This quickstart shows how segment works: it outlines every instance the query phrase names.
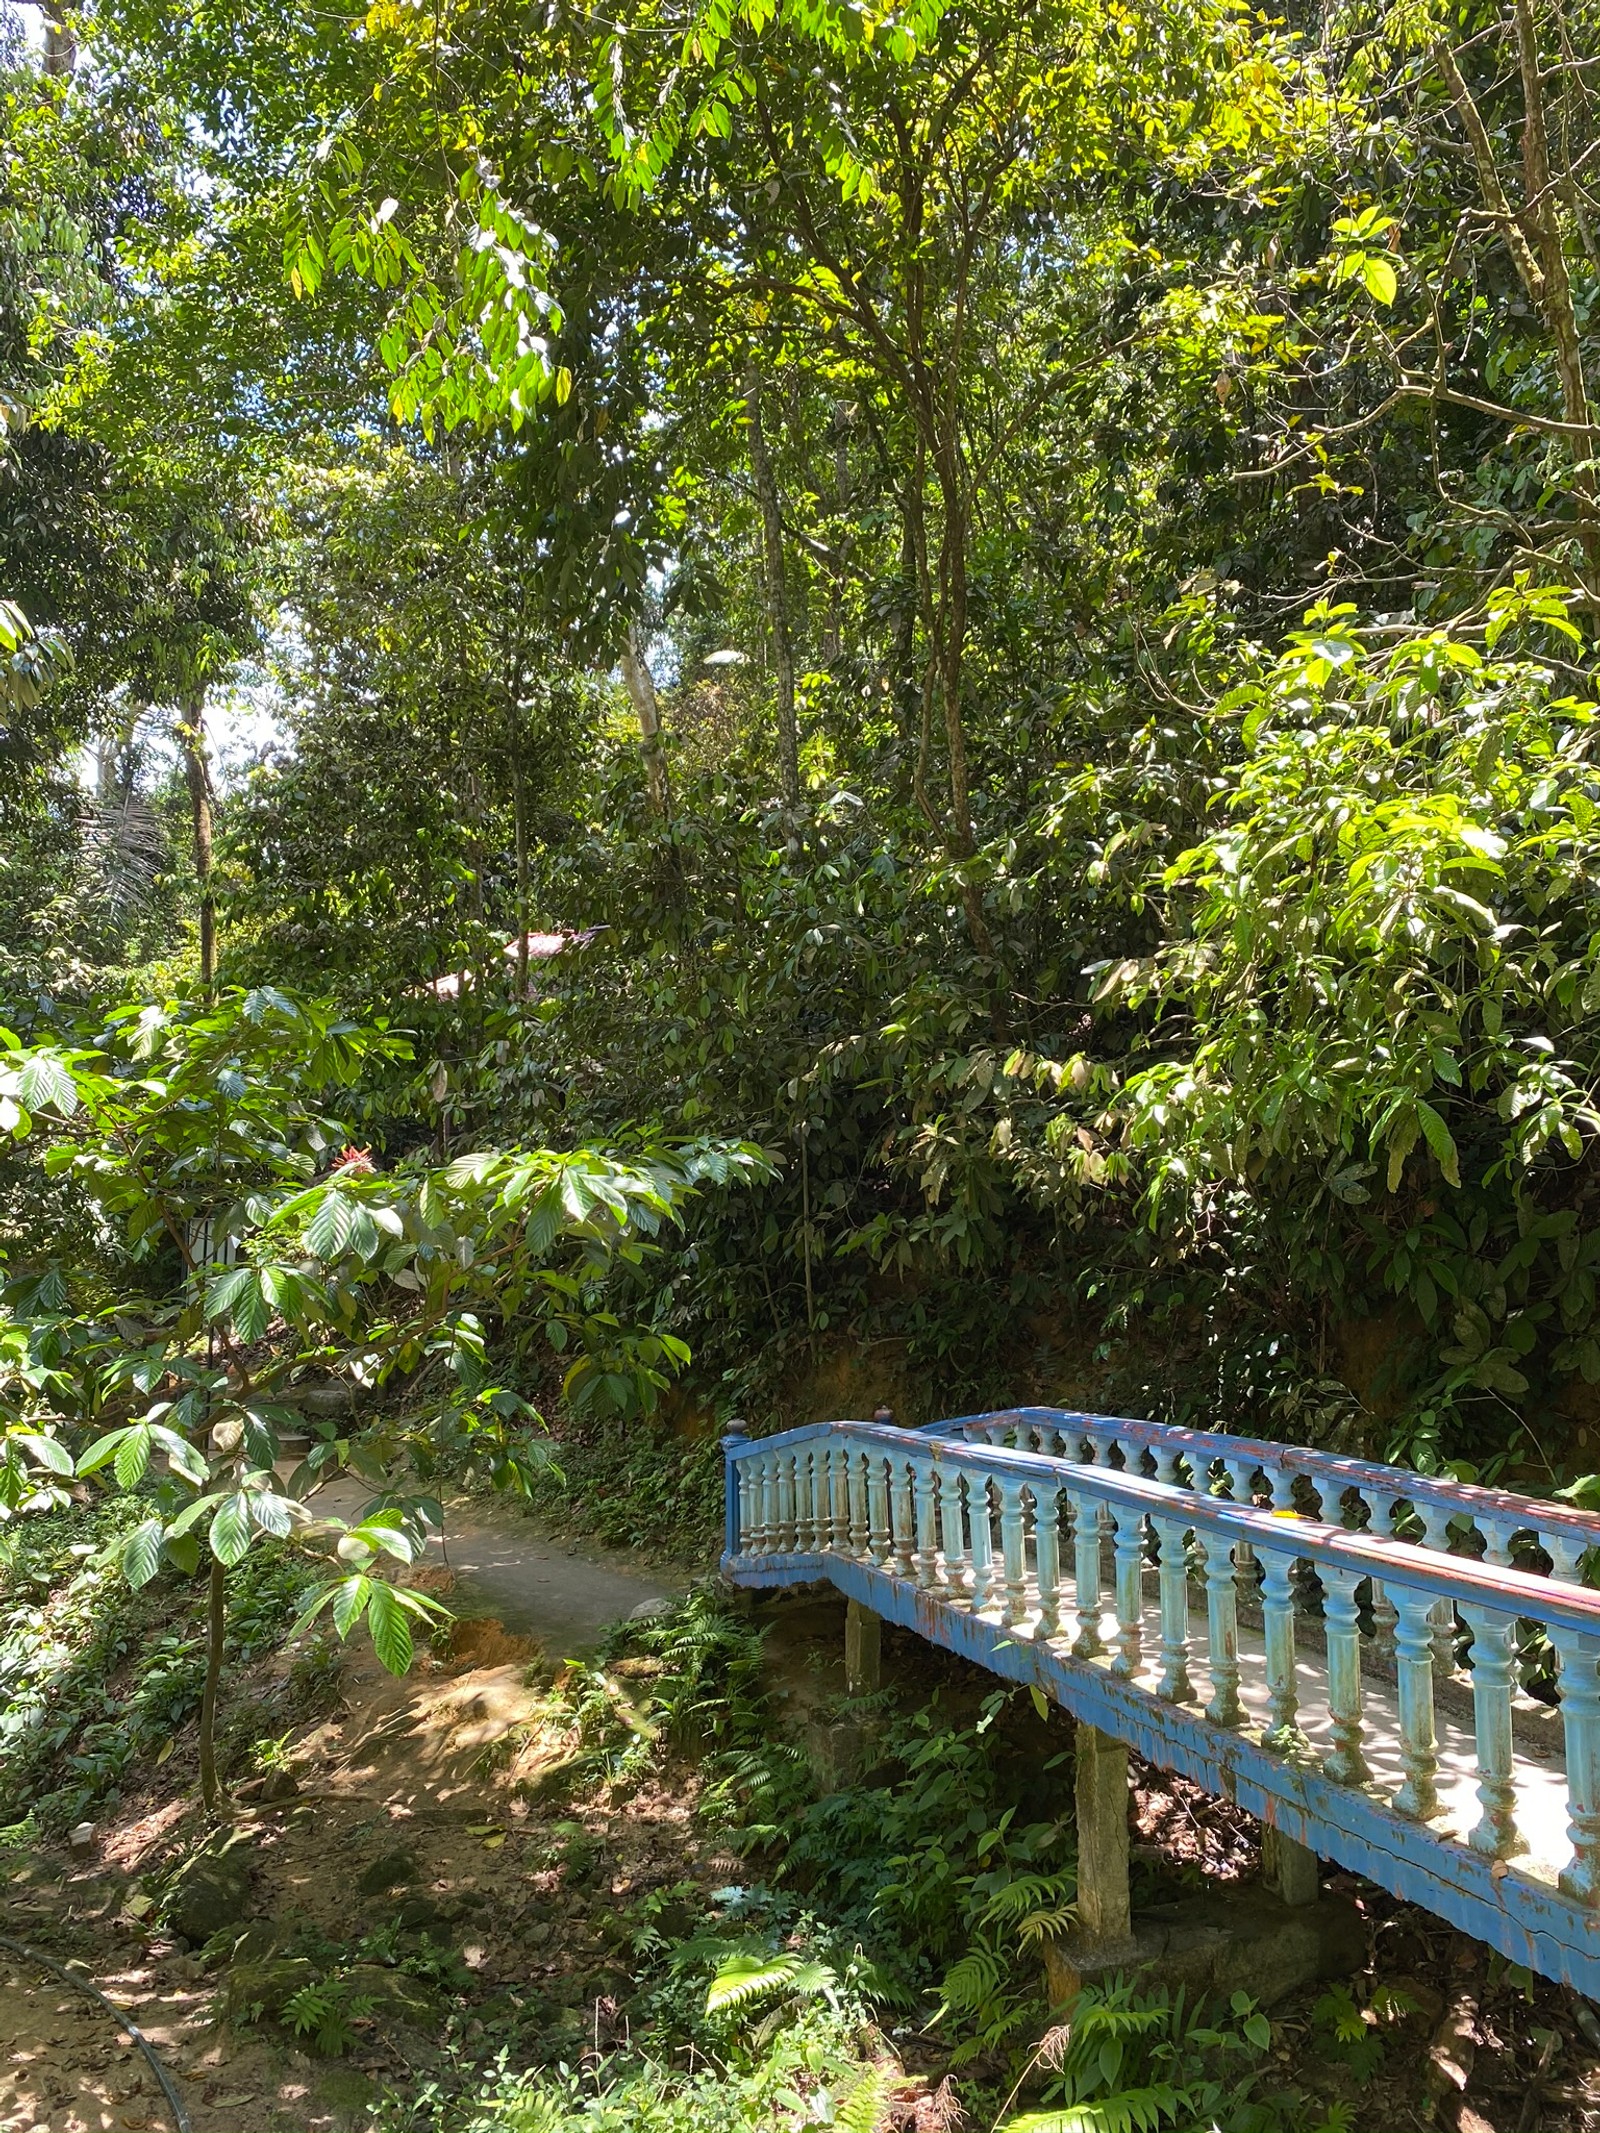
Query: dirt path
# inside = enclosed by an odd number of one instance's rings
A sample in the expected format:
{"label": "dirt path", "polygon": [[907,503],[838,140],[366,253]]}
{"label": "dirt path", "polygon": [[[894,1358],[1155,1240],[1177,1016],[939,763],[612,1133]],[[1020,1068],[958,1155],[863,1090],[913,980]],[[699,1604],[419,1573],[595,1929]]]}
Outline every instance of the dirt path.
{"label": "dirt path", "polygon": [[[590,1655],[608,1626],[649,1602],[682,1592],[690,1580],[682,1570],[660,1570],[633,1556],[580,1544],[545,1531],[512,1502],[461,1496],[447,1499],[445,1531],[430,1542],[429,1561],[450,1567],[456,1580],[449,1603],[458,1614],[495,1616],[511,1634],[534,1638],[552,1660]],[[322,1515],[353,1518],[370,1496],[359,1484],[344,1477],[319,1491],[313,1503]]]}
{"label": "dirt path", "polygon": [[[466,1951],[469,1967],[501,1961],[515,1980],[536,1955],[518,1948],[503,1912],[511,1894],[527,1909],[525,1866],[535,1825],[493,1759],[495,1744],[537,1724],[541,1693],[525,1684],[535,1646],[548,1664],[591,1654],[609,1624],[686,1586],[688,1576],[549,1534],[510,1503],[462,1497],[447,1501],[445,1535],[432,1538],[422,1582],[437,1582],[458,1620],[455,1660],[422,1659],[410,1677],[391,1681],[364,1645],[350,1648],[343,1716],[305,1734],[295,1751],[303,1792],[290,1816],[243,1814],[254,1830],[258,1910],[311,1920],[335,1938],[380,1923],[399,1898],[352,1902],[351,1880],[376,1846],[403,1843],[415,1854],[416,1889],[454,1900],[481,1929]],[[179,1799],[131,1801],[105,1818],[91,1860],[40,1852],[10,1864],[0,1925],[17,1938],[74,1961],[146,2030],[180,2086],[195,2133],[321,2133],[366,2124],[367,2076],[404,2070],[385,2053],[332,2065],[285,2045],[281,2032],[215,2026],[217,1979],[202,1977],[198,1961],[124,1908],[142,1870],[191,1811]],[[28,1964],[0,1951],[0,2133],[157,2133],[174,2122],[153,2078],[109,2016]],[[369,1499],[361,1485],[344,1479],[318,1493],[317,1510],[348,1519]],[[686,1807],[673,1800],[655,1816],[672,1850],[684,1843]],[[495,1820],[495,1834],[473,1833],[480,1817]]]}

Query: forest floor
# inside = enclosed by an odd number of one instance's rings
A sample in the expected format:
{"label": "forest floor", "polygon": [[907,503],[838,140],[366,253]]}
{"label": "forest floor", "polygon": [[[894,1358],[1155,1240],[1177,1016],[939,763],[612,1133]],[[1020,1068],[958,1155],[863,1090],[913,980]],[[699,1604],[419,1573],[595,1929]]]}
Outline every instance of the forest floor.
{"label": "forest floor", "polygon": [[[291,1741],[293,1790],[278,1801],[238,1799],[235,1825],[247,1874],[232,1926],[210,1945],[160,1924],[147,1887],[206,1835],[181,1756],[148,1773],[101,1822],[87,1857],[44,1846],[0,1853],[4,1932],[91,1977],[145,2032],[180,2088],[194,2133],[367,2133],[404,2124],[376,2111],[383,2090],[415,2097],[498,2049],[572,2064],[615,2047],[627,2033],[629,1979],[642,1935],[673,1939],[706,1913],[711,1894],[749,1873],[695,1814],[698,1774],[683,1760],[618,1802],[601,1783],[571,1783],[581,1746],[552,1684],[565,1661],[592,1652],[605,1625],[682,1584],[682,1575],[553,1537],[513,1511],[480,1503],[451,1506],[449,1556],[410,1573],[458,1611],[447,1652],[425,1656],[403,1680],[385,1675],[366,1645],[352,1645],[340,1677],[340,1707]],[[1459,2133],[1542,2133],[1600,2125],[1600,2023],[1575,1996],[1518,1974],[1439,1921],[1340,1874],[1328,1881],[1368,1922],[1369,1963],[1339,2004],[1314,1985],[1273,2008],[1275,2068],[1363,2133],[1438,2126]],[[147,2065],[107,2013],[17,1955],[0,1953],[0,2128],[5,2133],[157,2133],[175,2122]],[[1250,1818],[1178,1781],[1141,1768],[1135,1790],[1136,1856],[1147,1887],[1249,1879],[1259,1862]],[[765,1652],[774,1717],[793,1738],[840,1688],[838,1601],[818,1598],[775,1610]],[[976,1699],[983,1687],[961,1663],[892,1631],[884,1653],[903,1696]],[[651,1662],[621,1658],[604,1676],[621,1709],[647,1687]],[[309,1986],[304,2033],[277,2016]]]}
{"label": "forest floor", "polygon": [[[390,1678],[365,1645],[352,1646],[340,1678],[342,1709],[293,1743],[294,1797],[239,1809],[249,1867],[248,1918],[263,1923],[256,1969],[236,1960],[224,1976],[171,1934],[147,1926],[139,1885],[201,1837],[199,1808],[159,1771],[101,1822],[89,1857],[73,1858],[53,1848],[0,1853],[4,1931],[91,1979],[141,2027],[177,2082],[195,2133],[321,2133],[370,2124],[369,2102],[380,2082],[426,2082],[441,2056],[437,2038],[479,2051],[496,2021],[525,2032],[531,2005],[572,2052],[605,2040],[609,1944],[597,1921],[660,1885],[729,1877],[731,1861],[706,1858],[691,1828],[692,1791],[637,1795],[615,1815],[601,1803],[536,1805],[541,1777],[564,1760],[566,1746],[549,1732],[548,1680],[561,1661],[590,1655],[608,1624],[683,1585],[683,1575],[545,1534],[501,1505],[465,1499],[448,1507],[448,1546],[413,1575],[423,1588],[446,1593],[457,1616],[447,1657],[423,1656],[407,1678]],[[132,2133],[173,2124],[150,2067],[107,2012],[24,1959],[0,1949],[0,2127],[9,2133]],[[378,1990],[383,2003],[353,2020],[352,2056],[338,2062],[286,2043],[282,2029],[222,2017],[247,2009],[252,1988],[273,1999],[317,1973],[346,1979],[345,2008]],[[467,1986],[475,2009],[460,2037],[449,2036],[444,2005]],[[434,1979],[415,1957],[418,1927],[443,1951]],[[323,1961],[275,1953],[272,1936],[324,1949]],[[409,1970],[390,1968],[396,1948],[413,1955]]]}

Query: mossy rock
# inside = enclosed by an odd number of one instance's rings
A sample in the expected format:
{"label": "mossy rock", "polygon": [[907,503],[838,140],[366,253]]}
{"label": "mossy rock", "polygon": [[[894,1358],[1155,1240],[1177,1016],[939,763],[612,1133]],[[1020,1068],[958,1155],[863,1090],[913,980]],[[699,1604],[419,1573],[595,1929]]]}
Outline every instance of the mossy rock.
{"label": "mossy rock", "polygon": [[445,2001],[435,1989],[404,1971],[375,1964],[361,1964],[342,1973],[342,1980],[351,1998],[371,2001],[373,2015],[381,2022],[394,2022],[422,2030],[434,2030],[444,2021]]}
{"label": "mossy rock", "polygon": [[219,1850],[198,1852],[181,1866],[168,1884],[163,1910],[170,1929],[193,1945],[202,1945],[229,1928],[243,1923],[250,1911],[252,1899],[251,1867],[246,1847],[234,1839]]}
{"label": "mossy rock", "polygon": [[223,1989],[223,2012],[234,2022],[251,2022],[266,2016],[277,2019],[297,1992],[318,1981],[319,1972],[310,1960],[303,1957],[271,1956],[235,1963],[228,1972]]}
{"label": "mossy rock", "polygon": [[377,1896],[398,1888],[413,1886],[420,1877],[420,1866],[414,1854],[405,1850],[393,1850],[381,1854],[366,1867],[359,1877],[356,1886],[362,1896]]}

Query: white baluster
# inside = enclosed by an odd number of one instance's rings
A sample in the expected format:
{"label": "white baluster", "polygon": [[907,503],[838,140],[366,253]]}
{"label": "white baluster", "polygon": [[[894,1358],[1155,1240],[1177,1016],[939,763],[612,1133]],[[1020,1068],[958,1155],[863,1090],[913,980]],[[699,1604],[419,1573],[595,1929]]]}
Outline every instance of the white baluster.
{"label": "white baluster", "polygon": [[1230,1545],[1222,1534],[1200,1534],[1205,1555],[1208,1641],[1208,1664],[1213,1690],[1205,1713],[1215,1724],[1230,1727],[1238,1725],[1243,1715],[1238,1693],[1239,1675],[1236,1574]]}
{"label": "white baluster", "polygon": [[970,1472],[966,1479],[966,1490],[973,1578],[970,1605],[972,1613],[980,1614],[988,1610],[995,1597],[991,1486],[987,1476]]}
{"label": "white baluster", "polygon": [[1160,1614],[1162,1671],[1157,1693],[1170,1700],[1184,1702],[1193,1700],[1194,1693],[1188,1670],[1188,1593],[1186,1527],[1178,1522],[1157,1517],[1153,1521],[1160,1549]]}
{"label": "white baluster", "polygon": [[1298,1687],[1296,1659],[1294,1572],[1297,1560],[1291,1555],[1260,1549],[1263,1577],[1262,1592],[1265,1668],[1269,1704],[1265,1743],[1283,1752],[1293,1752],[1304,1745],[1298,1724]]}
{"label": "white baluster", "polygon": [[779,1454],[779,1515],[781,1552],[795,1552],[797,1545],[799,1506],[797,1480],[798,1457],[794,1447],[786,1447]]}
{"label": "white baluster", "polygon": [[1041,1638],[1051,1638],[1060,1631],[1060,1488],[1053,1482],[1039,1481],[1030,1484],[1036,1584],[1039,1613],[1037,1633]]}
{"label": "white baluster", "polygon": [[1114,1549],[1114,1600],[1117,1623],[1116,1652],[1111,1671],[1121,1679],[1135,1679],[1142,1663],[1143,1629],[1142,1619],[1145,1536],[1143,1516],[1127,1507],[1119,1507],[1116,1513]]}
{"label": "white baluster", "polygon": [[1008,1629],[1021,1628],[1026,1616],[1025,1530],[1022,1482],[1005,1475],[999,1482],[1003,1566],[1004,1570],[1004,1602],[1001,1617],[1002,1626]]}
{"label": "white baluster", "polygon": [[[1248,1601],[1254,1599],[1257,1583],[1255,1550],[1249,1539],[1238,1538],[1233,1545],[1233,1561],[1237,1596]],[[1258,1463],[1251,1457],[1227,1457],[1224,1462],[1229,1477],[1232,1500],[1242,1505],[1252,1505],[1254,1501],[1254,1478]]]}
{"label": "white baluster", "polygon": [[889,1564],[891,1538],[887,1465],[884,1455],[874,1448],[868,1455],[867,1467],[870,1527],[869,1548],[871,1562],[882,1569]]}
{"label": "white baluster", "polygon": [[1438,1811],[1435,1778],[1437,1765],[1432,1628],[1433,1601],[1425,1594],[1396,1586],[1392,1595],[1401,1751],[1405,1777],[1393,1804],[1400,1813],[1423,1822]]}
{"label": "white baluster", "polygon": [[829,1449],[830,1510],[828,1547],[833,1553],[847,1554],[851,1551],[849,1483],[849,1452],[846,1446],[834,1442]]}
{"label": "white baluster", "polygon": [[936,1471],[930,1459],[918,1459],[911,1462],[915,1495],[917,1545],[916,1578],[920,1589],[942,1594],[944,1590],[940,1577],[937,1543]]}
{"label": "white baluster", "polygon": [[[1456,1671],[1456,1636],[1454,1603],[1447,1597],[1442,1597],[1434,1603],[1430,1616],[1434,1662],[1437,1669],[1449,1676]],[[1431,1503],[1420,1503],[1412,1506],[1424,1525],[1424,1545],[1441,1554],[1449,1553],[1449,1525],[1451,1514],[1448,1507]]]}
{"label": "white baluster", "polygon": [[1512,1719],[1514,1618],[1495,1610],[1469,1605],[1461,1609],[1472,1633],[1471,1670],[1481,1816],[1467,1839],[1474,1849],[1493,1858],[1508,1858],[1527,1848],[1516,1827]]}
{"label": "white baluster", "polygon": [[1356,1598],[1361,1574],[1318,1566],[1324,1589],[1328,1706],[1334,1745],[1323,1765],[1327,1776],[1339,1783],[1354,1785],[1365,1783],[1370,1774],[1363,1751],[1364,1738],[1359,1619]]}
{"label": "white baluster", "polygon": [[795,1518],[794,1545],[797,1552],[808,1553],[815,1552],[814,1446],[807,1444],[796,1448],[794,1454]]}
{"label": "white baluster", "polygon": [[1581,1564],[1591,1544],[1583,1538],[1561,1530],[1539,1532],[1538,1540],[1552,1561],[1552,1581],[1576,1586],[1582,1583]]}
{"label": "white baluster", "polygon": [[1574,1857],[1558,1878],[1566,1894],[1590,1905],[1600,1905],[1600,1678],[1597,1674],[1600,1640],[1557,1627],[1549,1631],[1560,1658],[1559,1686],[1565,1738],[1568,1803],[1568,1832]]}
{"label": "white baluster", "polygon": [[1073,1520],[1076,1630],[1071,1647],[1073,1656],[1086,1659],[1100,1654],[1104,1648],[1100,1632],[1101,1601],[1101,1556],[1098,1499],[1067,1489]]}
{"label": "white baluster", "polygon": [[963,1514],[963,1477],[958,1469],[943,1467],[939,1469],[939,1504],[944,1563],[944,1590],[952,1598],[964,1595],[968,1589],[968,1573]]}
{"label": "white baluster", "polygon": [[853,1446],[846,1446],[845,1452],[849,1502],[849,1553],[856,1560],[870,1559],[871,1521],[868,1480],[869,1456]]}
{"label": "white baluster", "polygon": [[779,1487],[777,1455],[769,1450],[761,1455],[760,1490],[761,1494],[760,1553],[767,1554],[777,1552],[779,1531],[778,1492]]}
{"label": "white baluster", "polygon": [[891,1521],[892,1553],[891,1567],[895,1576],[909,1580],[914,1574],[915,1518],[910,1462],[904,1455],[897,1453],[890,1457]]}

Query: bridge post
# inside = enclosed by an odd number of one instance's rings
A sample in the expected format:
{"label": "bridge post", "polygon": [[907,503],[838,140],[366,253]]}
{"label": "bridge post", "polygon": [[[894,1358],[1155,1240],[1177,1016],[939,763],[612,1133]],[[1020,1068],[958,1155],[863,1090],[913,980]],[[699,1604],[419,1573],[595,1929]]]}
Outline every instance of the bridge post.
{"label": "bridge post", "polygon": [[1263,1883],[1286,1907],[1298,1907],[1316,1902],[1320,1893],[1319,1864],[1316,1853],[1268,1822],[1263,1826],[1261,1854]]}
{"label": "bridge post", "polygon": [[1122,1742],[1080,1721],[1075,1731],[1075,1800],[1078,1852],[1077,1915],[1082,1950],[1110,1950],[1132,1942],[1129,1866],[1128,1802],[1129,1798],[1128,1747]]}
{"label": "bridge post", "polygon": [[881,1617],[854,1599],[847,1602],[845,1626],[845,1670],[847,1695],[853,1698],[874,1694],[881,1685]]}

